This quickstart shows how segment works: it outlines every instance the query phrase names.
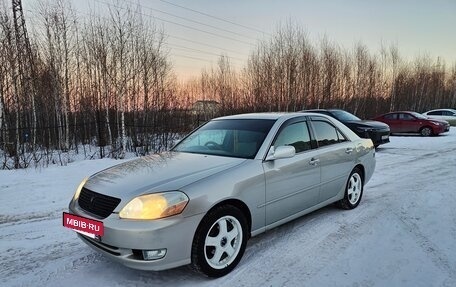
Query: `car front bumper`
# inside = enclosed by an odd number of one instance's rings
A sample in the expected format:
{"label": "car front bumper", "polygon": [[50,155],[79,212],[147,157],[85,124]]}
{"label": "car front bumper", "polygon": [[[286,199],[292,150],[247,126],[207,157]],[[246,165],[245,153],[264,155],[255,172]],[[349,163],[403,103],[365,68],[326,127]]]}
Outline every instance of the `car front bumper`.
{"label": "car front bumper", "polygon": [[390,142],[389,135],[390,137],[390,130],[388,129],[384,129],[386,130],[373,130],[368,132],[368,138],[370,138],[375,146],[382,145],[380,144],[385,144]]}
{"label": "car front bumper", "polygon": [[[134,269],[159,271],[185,265],[191,263],[191,251],[194,234],[204,214],[200,214],[188,217],[180,215],[162,219],[149,221],[139,220],[130,220],[120,219],[118,215],[114,213],[102,220],[104,227],[104,235],[98,239],[93,239],[82,234],[78,234],[82,241],[97,251],[102,253],[113,260]],[[159,249],[166,249],[166,253],[164,257],[156,260],[145,260],[142,255],[142,251],[149,250],[157,250]],[[93,217],[78,206],[73,200],[70,204],[70,213],[92,219],[101,220],[97,218]]]}
{"label": "car front bumper", "polygon": [[433,131],[435,135],[447,132],[449,132],[450,128],[450,127],[449,123],[448,125],[440,125],[435,127]]}

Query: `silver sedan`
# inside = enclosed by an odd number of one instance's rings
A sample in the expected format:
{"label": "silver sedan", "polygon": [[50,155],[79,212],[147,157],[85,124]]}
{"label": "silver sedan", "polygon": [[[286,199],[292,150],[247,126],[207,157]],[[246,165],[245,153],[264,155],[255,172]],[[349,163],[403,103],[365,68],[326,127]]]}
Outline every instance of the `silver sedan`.
{"label": "silver sedan", "polygon": [[344,209],[352,209],[358,206],[363,194],[363,187],[373,174],[375,166],[375,151],[371,139],[362,139],[338,121],[325,115],[309,113],[266,113],[237,115],[218,118],[210,121],[187,136],[168,152],[140,158],[114,166],[93,175],[81,183],[69,205],[69,213],[63,213],[63,224],[77,232],[80,238],[92,248],[121,263],[132,268],[146,270],[161,270],[189,264],[197,271],[211,277],[223,276],[235,268],[243,255],[248,239],[333,202]]}

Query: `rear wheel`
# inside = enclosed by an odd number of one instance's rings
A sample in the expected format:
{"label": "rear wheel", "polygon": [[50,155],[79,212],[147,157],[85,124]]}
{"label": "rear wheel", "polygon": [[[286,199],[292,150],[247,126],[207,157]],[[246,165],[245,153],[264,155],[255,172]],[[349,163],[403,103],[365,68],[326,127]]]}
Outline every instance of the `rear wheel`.
{"label": "rear wheel", "polygon": [[421,127],[420,134],[423,136],[431,136],[433,133],[431,128],[429,127],[423,127],[422,129]]}
{"label": "rear wheel", "polygon": [[344,198],[338,202],[339,207],[347,210],[356,208],[359,204],[362,197],[363,191],[363,179],[361,170],[357,166],[351,173],[347,182],[346,187]]}
{"label": "rear wheel", "polygon": [[206,215],[200,224],[195,235],[192,247],[192,268],[210,277],[220,277],[226,275],[234,269],[241,259],[245,250],[248,234],[247,228],[248,224],[244,214],[237,208],[230,205],[218,207]]}

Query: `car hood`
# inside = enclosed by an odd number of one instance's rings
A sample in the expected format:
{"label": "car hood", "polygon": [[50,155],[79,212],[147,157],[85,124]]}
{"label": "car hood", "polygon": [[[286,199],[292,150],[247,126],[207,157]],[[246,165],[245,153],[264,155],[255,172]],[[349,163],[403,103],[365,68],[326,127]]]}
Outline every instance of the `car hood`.
{"label": "car hood", "polygon": [[357,121],[351,121],[345,122],[343,123],[349,126],[359,127],[363,127],[381,130],[385,129],[389,129],[389,126],[386,124],[382,122],[371,120],[361,120]]}
{"label": "car hood", "polygon": [[445,120],[432,118],[428,116],[427,120],[430,121],[432,121],[440,123],[445,125],[449,124],[448,121]]}
{"label": "car hood", "polygon": [[114,166],[97,173],[90,177],[84,187],[95,192],[123,199],[128,199],[146,193],[157,191],[166,191],[177,190],[196,181],[238,165],[245,161],[245,159],[177,152],[167,152],[143,157]]}

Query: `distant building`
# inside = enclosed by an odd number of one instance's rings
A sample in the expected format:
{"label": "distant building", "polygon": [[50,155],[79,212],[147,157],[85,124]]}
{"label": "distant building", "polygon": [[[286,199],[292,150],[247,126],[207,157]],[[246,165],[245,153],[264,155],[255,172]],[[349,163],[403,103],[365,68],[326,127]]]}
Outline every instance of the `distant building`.
{"label": "distant building", "polygon": [[220,109],[220,105],[221,104],[216,101],[212,100],[199,100],[194,103],[192,107],[192,113],[200,118],[200,120],[204,120],[205,121],[214,118],[218,113]]}

